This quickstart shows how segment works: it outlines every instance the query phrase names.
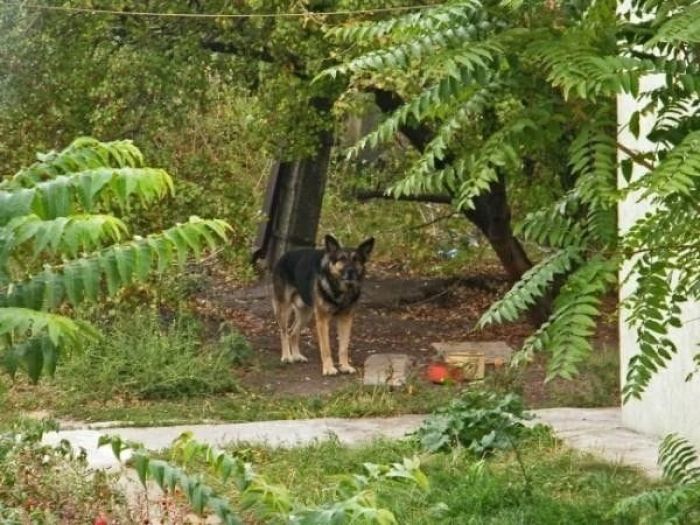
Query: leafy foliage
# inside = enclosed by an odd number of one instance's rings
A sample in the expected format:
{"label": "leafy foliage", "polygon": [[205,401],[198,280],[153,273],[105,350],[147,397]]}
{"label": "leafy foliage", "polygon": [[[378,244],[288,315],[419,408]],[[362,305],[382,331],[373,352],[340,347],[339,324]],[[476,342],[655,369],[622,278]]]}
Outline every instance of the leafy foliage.
{"label": "leafy foliage", "polygon": [[[522,277],[521,281],[483,316],[479,326],[515,320],[557,287],[562,290],[549,321],[526,342],[520,357],[530,357],[534,351],[550,351],[549,377],[570,377],[592,349],[589,342],[599,311],[599,297],[614,287],[616,266],[603,258],[589,259],[590,254],[616,250],[617,177],[614,96],[620,90],[634,91],[641,70],[650,65],[637,59],[616,56],[613,2],[580,3],[484,2],[464,2],[436,7],[419,16],[407,15],[369,29],[367,24],[333,30],[333,34],[371,49],[373,37],[379,42],[380,51],[371,51],[325,73],[329,75],[352,74],[356,84],[416,82],[418,90],[406,89],[407,102],[352,150],[389,141],[403,126],[426,125],[435,129],[434,137],[406,177],[391,188],[394,195],[448,192],[460,210],[472,209],[474,200],[498,180],[523,181],[528,165],[530,172],[552,172],[539,183],[560,185],[560,199],[549,206],[539,201],[518,227],[518,232],[527,240],[555,250]],[[570,152],[567,165],[548,152],[564,147]],[[588,112],[595,118],[580,118]]]}
{"label": "leafy foliage", "polygon": [[[632,162],[644,164],[645,173],[633,179],[625,191],[628,199],[644,199],[652,208],[627,231],[622,242],[622,253],[630,259],[624,270],[624,279],[633,281],[632,289],[624,304],[627,322],[636,330],[639,352],[630,359],[623,391],[624,399],[640,397],[656,372],[664,368],[677,352],[670,333],[673,329],[682,326],[682,306],[685,301],[698,301],[697,232],[697,208],[695,204],[700,188],[697,183],[700,172],[697,124],[697,89],[688,78],[696,75],[697,67],[685,52],[697,44],[693,36],[691,20],[698,11],[694,2],[681,2],[674,8],[648,1],[638,3],[638,8],[649,16],[655,15],[651,22],[639,22],[628,27],[630,45],[643,46],[646,54],[653,54],[654,72],[664,73],[662,85],[645,94],[659,117],[646,138],[655,145],[652,152],[631,152]],[[628,51],[632,56],[639,47],[633,47]]]}
{"label": "leafy foliage", "polygon": [[162,272],[174,262],[184,263],[191,252],[199,256],[205,247],[215,248],[224,240],[229,227],[222,221],[195,218],[157,234],[126,240],[129,230],[124,222],[108,214],[94,212],[114,206],[122,210],[128,210],[135,198],[144,206],[173,192],[172,181],[166,171],[142,167],[143,159],[139,151],[129,142],[102,143],[89,139],[79,139],[63,151],[40,155],[39,162],[5,180],[0,193],[0,357],[12,375],[22,365],[35,382],[43,370],[53,373],[60,350],[77,348],[97,337],[96,331],[84,322],[74,321],[60,313],[54,313],[67,303],[75,307],[85,301],[96,301],[105,291],[112,296],[131,283],[144,280],[155,271]]}
{"label": "leafy foliage", "polygon": [[125,500],[113,484],[113,480],[103,472],[95,472],[90,470],[81,451],[73,450],[67,442],[63,441],[54,446],[42,443],[43,433],[58,429],[56,425],[49,421],[21,420],[12,426],[11,431],[0,434],[0,522],[7,525],[17,525],[25,523],[91,523],[102,512],[109,512],[112,519],[122,522],[130,522]]}
{"label": "leafy foliage", "polygon": [[[386,509],[379,508],[370,484],[381,484],[392,480],[407,482],[425,490],[428,486],[428,478],[421,472],[419,459],[406,459],[401,463],[386,465],[365,464],[366,475],[345,476],[339,486],[338,493],[339,501],[318,507],[308,507],[295,501],[285,487],[268,483],[263,477],[255,473],[251,464],[208,445],[199,443],[192,439],[191,434],[185,433],[173,443],[172,456],[176,464],[153,458],[137,444],[123,442],[118,436],[105,436],[100,439],[100,445],[110,445],[116,456],[120,457],[126,449],[131,453],[127,463],[135,470],[144,486],[148,480],[154,480],[165,492],[172,492],[177,488],[181,490],[196,513],[201,514],[207,509],[213,512],[226,524],[236,525],[244,523],[244,513],[249,511],[267,523],[280,523],[318,525],[330,525],[338,523],[363,523],[383,525],[397,523],[393,513]],[[227,499],[218,495],[201,477],[188,473],[188,467],[194,467],[199,463],[209,469],[211,474],[222,483],[231,483],[237,488],[239,510]]]}
{"label": "leafy foliage", "polygon": [[656,523],[673,524],[692,523],[700,519],[700,468],[697,451],[687,440],[675,434],[671,434],[664,439],[659,448],[659,464],[662,466],[665,478],[673,484],[671,487],[647,491],[620,501],[613,510],[613,514],[619,517],[634,519],[646,523]]}
{"label": "leafy foliage", "polygon": [[694,448],[687,440],[675,434],[670,434],[664,439],[659,447],[659,462],[663,468],[664,476],[672,482],[679,484],[687,484],[700,482],[700,468],[698,452]]}
{"label": "leafy foliage", "polygon": [[423,426],[415,433],[422,447],[431,452],[448,450],[456,446],[462,446],[479,455],[485,455],[499,449],[513,448],[514,444],[524,433],[523,421],[530,417],[525,411],[521,400],[512,393],[501,397],[491,392],[476,390],[468,390],[445,407],[437,411],[425,421]]}
{"label": "leafy foliage", "polygon": [[[389,141],[400,131],[420,124],[435,130],[434,137],[408,175],[391,189],[395,195],[447,192],[461,210],[468,210],[475,198],[497,180],[517,180],[526,166],[547,167],[546,154],[566,146],[569,156],[567,169],[558,168],[562,196],[552,205],[540,205],[521,222],[519,232],[528,240],[555,250],[483,316],[480,326],[513,320],[553,290],[556,294],[550,319],[525,343],[519,358],[531,358],[535,351],[549,351],[549,377],[571,377],[593,349],[590,342],[600,313],[601,297],[614,289],[622,261],[630,261],[623,269],[636,283],[626,303],[626,321],[636,330],[640,352],[630,360],[623,394],[624,400],[641,396],[654,374],[666,366],[676,350],[668,331],[681,325],[681,304],[700,299],[697,247],[697,206],[700,170],[698,82],[698,4],[690,0],[670,3],[653,0],[634,0],[628,10],[615,15],[616,3],[611,0],[592,2],[493,2],[484,0],[441,6],[373,25],[362,23],[331,30],[331,35],[356,46],[358,56],[325,71],[327,76],[349,75],[352,86],[395,86],[407,101],[352,150]],[[614,98],[621,94],[644,101],[645,107],[633,115],[627,130],[640,137],[640,118],[653,112],[659,117],[645,136],[653,145],[650,151],[619,150]],[[654,208],[618,240],[616,210],[620,199],[643,198]],[[643,88],[642,77],[654,74],[662,82],[657,88]],[[617,188],[618,170],[630,184],[620,192]]]}
{"label": "leafy foliage", "polygon": [[[524,22],[525,10],[505,8],[496,2],[475,1],[449,3],[398,17],[391,21],[351,24],[330,30],[329,36],[343,42],[351,42],[362,54],[358,57],[326,70],[322,75],[331,77],[348,76],[356,86],[393,86],[408,100],[351,150],[351,156],[364,148],[388,142],[404,127],[412,127],[419,123],[434,128],[434,136],[408,174],[390,189],[394,196],[444,191],[455,195],[458,208],[471,209],[473,199],[488,189],[500,172],[519,173],[525,158],[534,160],[546,170],[550,168],[545,157],[537,153],[543,144],[558,143],[567,131],[560,126],[558,132],[549,117],[552,105],[562,105],[559,95],[548,88],[540,73],[526,62],[525,52],[531,37],[518,25]],[[548,129],[541,138],[533,135],[535,129]],[[567,115],[572,123],[576,126],[575,116]],[[541,15],[548,20],[550,14],[545,11]]]}
{"label": "leafy foliage", "polygon": [[485,314],[480,319],[478,327],[481,328],[490,324],[515,321],[533,305],[538,297],[542,297],[552,285],[558,275],[564,275],[569,273],[575,264],[581,260],[580,252],[575,248],[567,247],[546,258],[524,274],[522,279],[499,301],[493,304]]}

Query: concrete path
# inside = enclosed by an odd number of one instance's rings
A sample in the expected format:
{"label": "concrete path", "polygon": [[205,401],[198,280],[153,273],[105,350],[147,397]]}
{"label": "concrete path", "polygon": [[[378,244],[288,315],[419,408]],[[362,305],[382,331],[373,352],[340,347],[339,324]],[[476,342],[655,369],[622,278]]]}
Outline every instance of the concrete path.
{"label": "concrete path", "polygon": [[658,448],[661,438],[642,434],[623,426],[621,419],[621,412],[619,408],[554,408],[533,411],[537,417],[536,421],[551,426],[556,434],[567,446],[580,451],[590,453],[612,463],[631,466],[638,468],[651,478],[661,477],[661,470],[657,464]]}
{"label": "concrete path", "polygon": [[56,444],[63,439],[68,440],[75,447],[82,447],[86,450],[88,463],[95,468],[110,468],[119,466],[109,447],[96,448],[100,435],[119,435],[122,439],[140,442],[147,448],[153,450],[160,450],[167,447],[184,432],[189,431],[199,441],[218,446],[234,443],[246,443],[276,447],[290,447],[307,444],[334,436],[343,444],[352,445],[371,441],[378,438],[398,439],[419,427],[425,416],[421,415],[407,415],[395,417],[351,419],[329,418],[298,420],[286,420],[228,424],[189,425],[160,427],[113,427],[101,425],[97,428],[77,429],[47,433],[43,440],[48,444]]}
{"label": "concrete path", "polygon": [[[109,447],[97,448],[98,437],[103,434],[120,435],[123,439],[141,442],[147,449],[156,450],[165,448],[184,431],[191,431],[197,440],[215,445],[221,445],[239,442],[284,447],[307,444],[334,435],[343,444],[352,445],[370,441],[379,438],[400,438],[417,428],[425,417],[418,414],[386,418],[343,419],[333,418],[242,423],[140,428],[136,427],[107,427],[101,424],[99,428],[78,429],[49,433],[44,438],[45,443],[54,444],[65,438],[76,447],[82,447],[86,450],[89,464],[95,468],[111,468],[119,466]],[[659,439],[639,434],[622,426],[619,408],[590,409],[568,408],[535,410],[536,421],[552,426],[556,435],[572,448],[591,453],[611,462],[637,467],[651,477],[659,477],[660,471],[656,463]]]}

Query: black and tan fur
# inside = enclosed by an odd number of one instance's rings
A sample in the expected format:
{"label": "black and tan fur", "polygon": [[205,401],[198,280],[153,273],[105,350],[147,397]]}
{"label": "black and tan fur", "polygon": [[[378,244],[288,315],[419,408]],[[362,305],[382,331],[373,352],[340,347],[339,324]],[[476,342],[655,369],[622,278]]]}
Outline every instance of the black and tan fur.
{"label": "black and tan fur", "polygon": [[[354,311],[360,296],[367,261],[374,245],[374,238],[367,239],[355,249],[342,248],[334,236],[326,235],[323,250],[310,248],[290,251],[282,256],[273,268],[273,307],[280,330],[282,362],[308,361],[300,351],[300,333],[314,315],[322,364],[323,375],[336,375],[339,371],[345,373],[356,373],[350,361],[349,350],[350,336]],[[339,352],[339,367],[335,367],[332,359],[330,343],[330,321],[337,320]],[[292,312],[295,316],[290,329],[289,324]]]}

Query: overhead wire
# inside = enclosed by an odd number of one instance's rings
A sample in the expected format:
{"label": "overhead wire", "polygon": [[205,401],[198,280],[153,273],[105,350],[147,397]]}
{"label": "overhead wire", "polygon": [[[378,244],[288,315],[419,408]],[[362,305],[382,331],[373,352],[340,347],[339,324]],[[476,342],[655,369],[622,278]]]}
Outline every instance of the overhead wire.
{"label": "overhead wire", "polygon": [[168,18],[206,18],[210,19],[235,18],[284,18],[318,16],[345,16],[365,14],[375,14],[419,10],[437,7],[442,4],[427,4],[382,7],[351,10],[319,11],[266,13],[201,13],[138,11],[124,11],[120,10],[65,6],[55,6],[23,2],[7,2],[6,5],[13,4],[28,9],[61,12],[100,15],[113,15]]}

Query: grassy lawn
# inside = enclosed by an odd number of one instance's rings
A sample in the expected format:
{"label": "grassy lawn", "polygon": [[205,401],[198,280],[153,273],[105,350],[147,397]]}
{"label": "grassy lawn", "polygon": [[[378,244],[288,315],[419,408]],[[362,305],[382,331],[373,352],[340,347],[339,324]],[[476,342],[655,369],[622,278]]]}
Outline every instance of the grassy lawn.
{"label": "grassy lawn", "polygon": [[[366,387],[357,382],[325,394],[303,395],[280,394],[251,390],[236,391],[208,395],[180,396],[164,399],[142,399],[126,391],[108,398],[91,388],[89,383],[75,381],[72,388],[65,388],[66,377],[60,375],[55,379],[44,379],[37,385],[28,384],[24,376],[18,376],[12,384],[7,376],[0,377],[0,428],[20,415],[34,413],[46,415],[60,420],[95,421],[119,421],[136,426],[164,425],[210,421],[249,421],[327,417],[359,417],[386,416],[413,413],[429,413],[450,401],[463,386],[446,384],[438,387],[417,379],[402,388]],[[574,381],[557,380],[540,387],[532,380],[528,383],[526,374],[540,376],[539,370],[525,372],[504,370],[473,386],[503,393],[515,392],[527,398],[542,398],[540,402],[530,403],[531,407],[564,406],[610,406],[617,397],[618,368],[616,351],[593,356],[582,378]],[[529,388],[541,388],[542,392],[531,392]]]}
{"label": "grassy lawn", "polygon": [[[540,426],[518,443],[521,463],[512,450],[500,451],[482,460],[466,449],[458,447],[448,452],[429,454],[420,449],[418,441],[410,438],[396,441],[379,440],[362,446],[348,447],[333,439],[294,449],[276,449],[240,444],[226,451],[250,464],[273,499],[281,495],[296,509],[315,508],[345,500],[341,487],[351,476],[364,474],[367,463],[388,465],[409,458],[417,458],[428,482],[425,488],[402,480],[371,482],[364,488],[374,508],[391,511],[399,524],[499,524],[630,524],[638,521],[625,521],[611,515],[612,508],[622,499],[663,485],[648,479],[633,469],[610,464],[565,448]],[[52,518],[38,523],[85,523],[104,512],[116,523],[143,522],[144,501],[136,494],[138,504],[127,505],[122,494],[102,475],[94,479],[85,473],[85,467],[58,452],[50,452],[30,446],[0,462],[0,473],[14,481],[7,487],[0,486],[0,501],[4,493],[10,509],[24,509],[35,517]],[[231,479],[223,485],[197,461],[185,467],[190,476],[202,474],[204,482],[229,501],[233,507],[240,509],[242,496]],[[162,500],[182,516],[190,512],[181,493]],[[244,511],[245,523],[255,525],[271,522],[251,511]],[[162,503],[156,498],[149,505],[157,506]],[[0,503],[0,523],[5,515]],[[42,473],[30,477],[27,472]],[[331,523],[324,521],[313,521],[309,523]]]}
{"label": "grassy lawn", "polygon": [[[463,386],[446,384],[438,387],[417,379],[402,388],[366,387],[357,382],[325,394],[303,395],[280,394],[251,390],[241,390],[207,395],[179,396],[163,399],[142,399],[128,391],[118,392],[112,397],[108,397],[85,381],[75,378],[68,378],[60,371],[56,379],[45,378],[37,385],[32,385],[20,374],[12,383],[7,376],[0,376],[0,428],[23,414],[40,414],[63,420],[86,421],[119,421],[136,426],[164,425],[210,421],[246,421],[327,417],[357,417],[386,416],[411,413],[429,413],[450,401]],[[593,356],[581,380],[569,381],[557,380],[540,387],[533,380],[527,381],[526,374],[534,375],[541,385],[539,370],[525,372],[505,370],[487,377],[486,381],[473,386],[503,393],[512,392],[542,400],[529,405],[536,407],[549,406],[609,406],[614,402],[618,379],[616,352],[608,352]],[[531,392],[528,388],[541,388],[542,392]],[[71,387],[66,387],[67,382],[73,383]]]}
{"label": "grassy lawn", "polygon": [[442,388],[437,388],[421,383],[393,391],[387,388],[355,385],[327,394],[311,396],[284,396],[246,392],[233,393],[211,396],[160,400],[114,399],[106,402],[88,397],[75,392],[65,391],[50,381],[45,381],[38,385],[30,385],[20,382],[0,395],[0,402],[4,408],[0,415],[0,427],[15,419],[20,414],[39,413],[63,420],[97,421],[122,421],[135,426],[145,426],[212,421],[246,421],[324,417],[347,417],[382,416],[411,413],[427,413],[448,402],[455,394],[457,387],[447,385]]}
{"label": "grassy lawn", "polygon": [[[427,491],[401,485],[388,485],[378,489],[379,504],[395,513],[398,523],[412,525],[441,523],[448,524],[587,524],[620,523],[607,515],[618,500],[654,486],[652,482],[634,470],[605,463],[562,447],[545,431],[525,440],[520,446],[526,471],[531,480],[532,491],[528,495],[520,469],[513,453],[502,452],[484,461],[479,461],[465,451],[422,456],[422,468],[431,483]],[[270,482],[286,485],[298,501],[311,505],[331,501],[334,486],[340,476],[363,472],[363,462],[391,463],[420,453],[413,442],[407,441],[381,441],[359,448],[348,448],[331,441],[291,450],[274,450],[239,446],[231,451],[254,463],[256,470]]]}

